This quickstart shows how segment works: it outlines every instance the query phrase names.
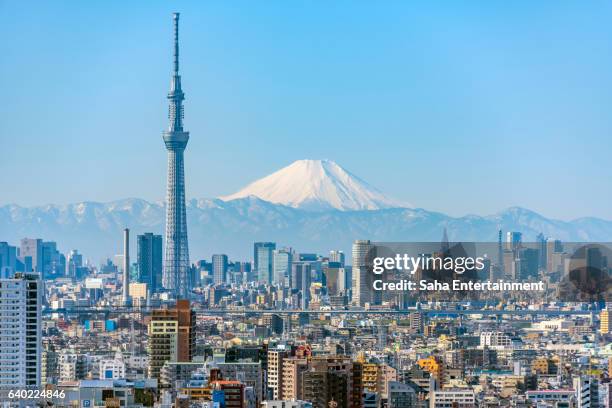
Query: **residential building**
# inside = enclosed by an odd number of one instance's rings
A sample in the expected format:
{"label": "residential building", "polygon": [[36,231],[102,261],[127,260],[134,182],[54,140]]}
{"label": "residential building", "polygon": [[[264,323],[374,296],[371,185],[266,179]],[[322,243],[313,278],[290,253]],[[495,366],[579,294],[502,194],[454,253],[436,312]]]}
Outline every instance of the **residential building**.
{"label": "residential building", "polygon": [[159,379],[161,369],[166,361],[187,362],[191,361],[195,350],[195,312],[190,308],[190,304],[188,300],[177,300],[175,308],[165,309],[158,309],[153,311],[148,328],[149,339],[148,343],[149,365],[149,377]]}
{"label": "residential building", "polygon": [[0,352],[0,390],[15,389],[38,389],[41,385],[41,365],[42,343],[41,320],[42,282],[38,273],[24,273],[20,272],[15,274],[13,278],[0,279]]}

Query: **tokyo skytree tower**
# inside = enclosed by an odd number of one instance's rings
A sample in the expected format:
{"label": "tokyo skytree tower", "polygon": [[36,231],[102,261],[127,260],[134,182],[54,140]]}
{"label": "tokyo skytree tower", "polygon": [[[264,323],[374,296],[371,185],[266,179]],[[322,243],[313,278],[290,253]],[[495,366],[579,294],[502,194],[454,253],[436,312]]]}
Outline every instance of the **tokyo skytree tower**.
{"label": "tokyo skytree tower", "polygon": [[163,133],[163,138],[168,154],[167,193],[165,239],[165,254],[163,274],[163,287],[174,294],[176,298],[187,298],[189,294],[189,259],[186,214],[184,168],[184,151],[189,139],[189,133],[183,130],[183,119],[184,115],[183,106],[184,94],[181,88],[181,78],[179,74],[179,47],[178,43],[179,13],[173,13],[174,29],[174,55],[173,72],[170,89],[168,94],[169,106],[169,129]]}

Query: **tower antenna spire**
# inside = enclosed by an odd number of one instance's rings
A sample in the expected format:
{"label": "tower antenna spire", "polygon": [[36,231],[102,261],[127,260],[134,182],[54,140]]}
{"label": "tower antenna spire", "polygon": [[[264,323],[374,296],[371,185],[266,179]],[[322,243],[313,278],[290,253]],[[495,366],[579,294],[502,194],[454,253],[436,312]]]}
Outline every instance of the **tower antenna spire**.
{"label": "tower antenna spire", "polygon": [[174,33],[174,75],[178,75],[179,71],[179,19],[180,13],[176,12],[173,13]]}

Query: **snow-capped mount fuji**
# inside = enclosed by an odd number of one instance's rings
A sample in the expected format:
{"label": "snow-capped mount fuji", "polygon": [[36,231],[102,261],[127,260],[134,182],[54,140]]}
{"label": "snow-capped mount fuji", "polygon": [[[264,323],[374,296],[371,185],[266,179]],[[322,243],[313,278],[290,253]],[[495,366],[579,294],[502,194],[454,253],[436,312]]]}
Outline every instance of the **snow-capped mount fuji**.
{"label": "snow-capped mount fuji", "polygon": [[388,208],[404,208],[408,206],[390,198],[363,180],[346,170],[335,162],[330,160],[299,160],[265,177],[255,181],[236,193],[219,198],[227,201],[254,196],[262,200],[304,210],[313,211],[339,210],[344,211],[367,210],[378,210]]}

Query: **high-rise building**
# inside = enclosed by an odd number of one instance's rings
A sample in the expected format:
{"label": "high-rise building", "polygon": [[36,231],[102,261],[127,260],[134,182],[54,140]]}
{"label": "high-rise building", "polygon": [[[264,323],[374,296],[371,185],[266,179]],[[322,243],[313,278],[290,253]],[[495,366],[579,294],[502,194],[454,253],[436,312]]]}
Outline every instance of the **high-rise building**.
{"label": "high-rise building", "polygon": [[81,253],[80,255],[76,249],[75,249],[70,252],[68,257],[67,268],[67,276],[74,279],[78,277],[79,273],[79,269],[83,267],[83,258]]}
{"label": "high-rise building", "polygon": [[270,283],[272,282],[273,265],[273,252],[276,248],[276,243],[272,242],[254,242],[254,271],[259,282]]}
{"label": "high-rise building", "polygon": [[343,251],[335,250],[331,250],[329,254],[329,261],[332,262],[336,262],[341,264],[341,267],[344,267],[345,263],[345,255]]}
{"label": "high-rise building", "polygon": [[337,408],[347,408],[352,406],[352,397],[353,393],[352,384],[352,362],[350,358],[341,356],[323,356],[321,357],[312,357],[309,369],[303,372],[301,376],[298,393],[304,400],[312,402],[313,408],[328,408],[333,400]]}
{"label": "high-rise building", "polygon": [[153,311],[148,328],[149,339],[148,340],[149,368],[149,377],[159,379],[161,369],[166,361],[175,362],[187,362],[191,361],[195,350],[195,326],[196,322],[195,313],[191,308],[188,300],[181,299],[176,301],[176,307],[168,309],[158,309]]}
{"label": "high-rise building", "polygon": [[149,293],[154,293],[158,291],[162,288],[162,236],[150,233],[146,233],[137,237],[137,255],[138,281],[141,283],[146,283]]}
{"label": "high-rise building", "polygon": [[42,244],[42,261],[40,267],[40,271],[42,274],[43,279],[51,278],[65,275],[65,256],[58,251],[56,242],[51,241],[49,242],[44,241]]}
{"label": "high-rise building", "polygon": [[270,399],[276,400],[281,399],[283,379],[282,377],[283,369],[283,360],[289,357],[289,350],[283,349],[272,349],[268,351],[267,359],[268,367],[268,373],[267,384],[268,386]]}
{"label": "high-rise building", "polygon": [[37,239],[23,238],[20,243],[19,255],[23,261],[25,268],[25,272],[42,272],[42,247],[43,239]]}
{"label": "high-rise building", "polygon": [[293,256],[291,249],[280,249],[273,251],[273,272],[272,283],[279,285],[284,285],[288,279],[290,275]]}
{"label": "high-rise building", "polygon": [[367,303],[371,303],[373,298],[372,295],[372,288],[369,287],[368,282],[366,259],[368,252],[372,249],[372,245],[369,240],[357,240],[353,243],[352,252],[352,302],[358,306],[363,306]]}
{"label": "high-rise building", "polygon": [[521,246],[522,240],[522,233],[520,232],[515,232],[509,231],[511,232],[507,232],[506,238],[507,250],[511,251],[515,251]]}
{"label": "high-rise building", "polygon": [[505,272],[504,271],[504,258],[503,237],[503,232],[500,228],[500,230],[498,230],[498,249],[497,247],[498,255],[497,263],[498,269],[498,275],[503,276]]}
{"label": "high-rise building", "polygon": [[294,262],[292,265],[291,280],[290,284],[293,291],[297,292],[301,292],[301,309],[307,309],[310,302],[310,289],[312,281],[312,275],[311,264],[308,262]]}
{"label": "high-rise building", "polygon": [[179,74],[179,13],[174,13],[173,17],[174,25],[174,57],[173,72],[170,90],[168,94],[169,106],[169,129],[163,133],[163,138],[168,154],[168,164],[167,187],[165,258],[163,277],[163,284],[166,289],[173,293],[176,298],[187,298],[190,291],[189,269],[190,269],[187,232],[185,194],[184,159],[184,152],[189,139],[189,133],[184,131],[183,124],[184,113],[183,108],[184,94],[181,87],[181,78]]}
{"label": "high-rise building", "polygon": [[546,268],[547,261],[548,239],[541,233],[539,233],[536,238],[536,242],[538,243],[538,270],[542,270]]}
{"label": "high-rise building", "polygon": [[281,396],[282,400],[297,400],[302,398],[302,394],[298,394],[301,390],[299,386],[303,374],[308,368],[308,360],[305,358],[291,357],[293,358],[285,358],[283,362]]}
{"label": "high-rise building", "polygon": [[56,276],[61,276],[65,274],[65,258],[57,249],[57,244],[52,241],[47,242],[40,239],[33,239],[25,238],[21,240],[19,255],[25,266],[25,271],[29,272],[33,271],[42,273],[42,279],[44,279]]}
{"label": "high-rise building", "polygon": [[0,242],[0,278],[9,278],[13,276],[17,269],[17,264],[16,247],[10,245],[6,242]]}
{"label": "high-rise building", "polygon": [[228,256],[224,254],[216,254],[212,256],[213,280],[215,284],[223,284],[227,283],[228,263]]}
{"label": "high-rise building", "polygon": [[130,271],[129,242],[129,229],[125,227],[124,232],[124,245],[123,260],[124,264],[123,271],[122,296],[122,304],[126,306],[130,304],[129,291],[129,275]]}
{"label": "high-rise building", "polygon": [[323,277],[325,286],[326,286],[328,295],[332,296],[341,295],[339,294],[345,295],[348,290],[346,283],[346,273],[345,269],[340,262],[330,262],[323,269]]}
{"label": "high-rise building", "polygon": [[9,279],[0,279],[0,305],[6,305],[0,308],[0,381],[0,398],[4,396],[3,393],[9,390],[26,389],[38,389],[41,384],[41,362],[42,344],[41,321],[42,285],[39,273],[16,273],[14,277]]}
{"label": "high-rise building", "polygon": [[256,279],[252,276],[252,263],[250,262],[241,261],[239,262],[234,262],[234,271],[238,271],[242,274],[244,278],[243,280],[246,281],[252,281]]}

